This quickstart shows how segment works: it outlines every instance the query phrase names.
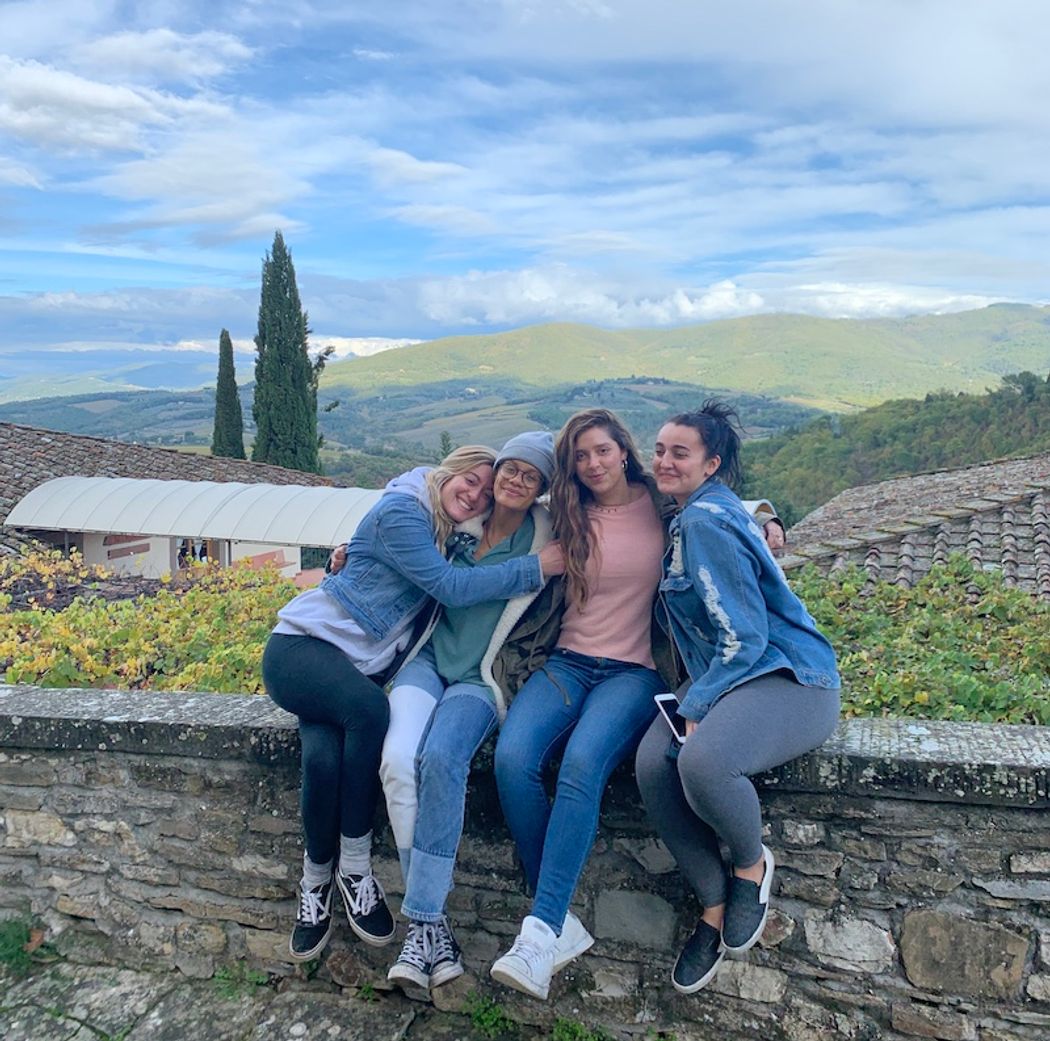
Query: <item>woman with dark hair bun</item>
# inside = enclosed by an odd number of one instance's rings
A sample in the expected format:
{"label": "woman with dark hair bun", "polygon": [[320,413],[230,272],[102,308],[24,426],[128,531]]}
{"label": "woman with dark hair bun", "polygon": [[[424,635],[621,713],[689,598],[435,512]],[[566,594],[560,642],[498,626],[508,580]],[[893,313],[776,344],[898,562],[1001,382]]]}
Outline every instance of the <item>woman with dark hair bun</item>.
{"label": "woman with dark hair bun", "polygon": [[[761,808],[749,776],[786,762],[822,744],[833,731],[839,714],[839,681],[833,649],[787,583],[762,534],[728,484],[738,480],[740,442],[735,411],[723,402],[707,401],[700,410],[674,416],[658,432],[653,465],[657,487],[678,503],[659,589],[664,618],[690,678],[678,688],[679,714],[685,721],[683,741],[658,717],[639,745],[635,764],[638,784],[650,818],[703,907],[701,920],[676,960],[671,982],[683,994],[698,991],[714,977],[726,951],[745,952],[760,939],[768,911],[775,859],[762,841]],[[720,851],[720,840],[728,847],[732,864],[728,875]]]}

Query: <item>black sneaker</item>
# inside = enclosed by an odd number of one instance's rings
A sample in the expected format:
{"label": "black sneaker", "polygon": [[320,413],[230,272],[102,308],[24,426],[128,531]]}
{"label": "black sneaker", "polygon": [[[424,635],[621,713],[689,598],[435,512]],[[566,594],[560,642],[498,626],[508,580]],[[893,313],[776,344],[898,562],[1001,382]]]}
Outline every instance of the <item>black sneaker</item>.
{"label": "black sneaker", "polygon": [[400,955],[388,972],[387,979],[397,984],[411,997],[429,998],[430,978],[434,932],[434,925],[410,920],[407,933]]}
{"label": "black sneaker", "polygon": [[385,899],[385,892],[373,874],[359,875],[347,875],[337,872],[335,878],[341,894],[350,927],[360,939],[373,946],[383,946],[391,941],[395,934],[395,923]]}
{"label": "black sneaker", "polygon": [[774,872],[774,860],[772,852],[763,844],[764,875],[761,884],[731,875],[722,931],[722,941],[728,951],[738,953],[747,951],[761,938],[768,914],[770,889]]}
{"label": "black sneaker", "polygon": [[447,917],[443,917],[441,921],[434,923],[431,970],[429,976],[429,986],[433,988],[451,981],[464,973],[461,950],[456,940]]}
{"label": "black sneaker", "polygon": [[696,993],[714,978],[723,959],[725,951],[718,929],[701,920],[696,929],[683,948],[677,959],[672,972],[672,982],[676,990],[684,994]]}
{"label": "black sneaker", "polygon": [[313,959],[323,950],[330,938],[333,923],[331,909],[333,882],[329,882],[312,889],[299,888],[299,900],[295,925],[289,941],[289,952],[294,961],[307,961]]}

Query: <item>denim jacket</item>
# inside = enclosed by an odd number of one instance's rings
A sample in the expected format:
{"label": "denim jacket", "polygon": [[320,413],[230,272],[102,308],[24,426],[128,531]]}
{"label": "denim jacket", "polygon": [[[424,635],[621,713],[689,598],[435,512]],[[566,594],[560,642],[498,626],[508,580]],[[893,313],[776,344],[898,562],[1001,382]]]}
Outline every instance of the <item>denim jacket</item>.
{"label": "denim jacket", "polygon": [[428,597],[446,605],[467,606],[493,599],[507,599],[539,590],[543,584],[538,557],[533,554],[481,569],[463,569],[452,566],[436,548],[434,520],[421,482],[426,472],[421,468],[408,476],[420,475],[415,487],[391,487],[360,523],[348,545],[346,563],[340,572],[326,576],[321,586],[368,634],[378,640],[419,611]]}
{"label": "denim jacket", "polygon": [[695,490],[671,524],[660,596],[670,631],[692,681],[682,701],[681,715],[699,722],[721,696],[745,682],[780,669],[789,669],[800,684],[835,689],[840,686],[834,651],[796,595],[791,590],[760,531],[734,492],[714,477]]}

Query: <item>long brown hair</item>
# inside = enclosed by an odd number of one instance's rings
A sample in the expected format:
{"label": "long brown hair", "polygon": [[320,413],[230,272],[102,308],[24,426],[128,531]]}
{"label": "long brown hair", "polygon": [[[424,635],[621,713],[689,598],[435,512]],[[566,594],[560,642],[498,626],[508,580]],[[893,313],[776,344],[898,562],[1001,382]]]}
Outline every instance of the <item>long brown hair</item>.
{"label": "long brown hair", "polygon": [[555,537],[560,540],[566,563],[566,578],[568,597],[581,609],[585,604],[589,595],[585,574],[587,559],[592,551],[598,552],[597,546],[592,544],[590,523],[587,513],[587,506],[595,501],[593,493],[580,482],[576,475],[575,452],[577,438],[588,429],[599,427],[626,453],[625,472],[628,484],[644,484],[656,503],[659,499],[654,480],[645,470],[630,432],[615,413],[601,407],[579,412],[570,417],[558,434],[555,447],[556,464],[551,491],[550,501]]}
{"label": "long brown hair", "polygon": [[486,446],[474,445],[467,445],[456,448],[428,473],[426,482],[430,496],[436,531],[436,546],[443,548],[446,540],[453,530],[455,523],[447,513],[441,501],[441,492],[444,486],[452,477],[466,473],[483,464],[494,465],[497,453]]}

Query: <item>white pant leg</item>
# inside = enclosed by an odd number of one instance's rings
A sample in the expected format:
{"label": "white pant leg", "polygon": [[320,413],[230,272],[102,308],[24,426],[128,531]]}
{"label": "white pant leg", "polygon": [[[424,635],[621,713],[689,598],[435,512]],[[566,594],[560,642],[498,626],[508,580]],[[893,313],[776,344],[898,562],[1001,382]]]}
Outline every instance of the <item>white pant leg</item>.
{"label": "white pant leg", "polygon": [[386,801],[388,816],[398,850],[403,875],[407,880],[408,862],[411,852],[417,809],[417,783],[415,763],[420,741],[438,700],[430,693],[420,687],[412,685],[395,685],[389,696],[390,720],[381,755],[380,776]]}

